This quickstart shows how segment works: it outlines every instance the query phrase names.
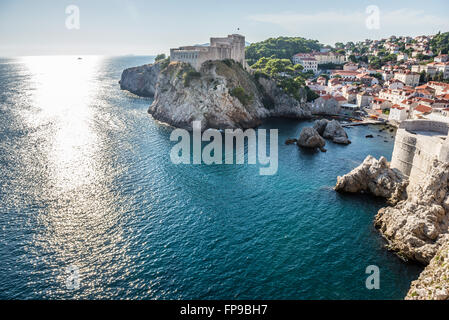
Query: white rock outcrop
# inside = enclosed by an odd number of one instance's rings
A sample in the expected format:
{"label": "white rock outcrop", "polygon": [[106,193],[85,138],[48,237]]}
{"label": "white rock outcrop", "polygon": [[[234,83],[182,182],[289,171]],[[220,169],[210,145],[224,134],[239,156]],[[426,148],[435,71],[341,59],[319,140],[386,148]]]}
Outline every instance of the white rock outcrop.
{"label": "white rock outcrop", "polygon": [[449,197],[448,190],[449,164],[444,164],[435,160],[434,166],[428,179],[417,185],[410,185],[407,191],[408,195],[407,199],[400,202],[395,206],[383,208],[379,211],[375,219],[375,225],[389,242],[389,248],[395,251],[403,258],[418,261],[426,265],[434,257],[440,246],[446,242],[447,238],[449,223]]}
{"label": "white rock outcrop", "polygon": [[363,163],[346,175],[337,178],[337,183],[334,189],[339,192],[360,193],[370,193],[376,196],[387,198],[392,203],[396,203],[405,197],[404,193],[407,187],[408,182],[401,173],[397,170],[390,168],[386,158],[382,157],[378,160],[371,156],[368,156],[363,162]]}
{"label": "white rock outcrop", "polygon": [[432,259],[429,264],[421,274],[417,280],[412,282],[410,289],[405,299],[408,300],[449,300],[449,241],[446,241],[444,245],[441,246]]}

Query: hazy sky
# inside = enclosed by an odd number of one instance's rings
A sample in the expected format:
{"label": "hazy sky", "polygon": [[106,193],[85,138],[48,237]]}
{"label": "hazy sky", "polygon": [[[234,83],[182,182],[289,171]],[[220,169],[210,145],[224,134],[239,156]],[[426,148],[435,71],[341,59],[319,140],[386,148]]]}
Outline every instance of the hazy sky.
{"label": "hazy sky", "polygon": [[[155,54],[161,52],[169,52],[169,48],[189,44],[207,43],[210,36],[223,36],[238,32],[246,36],[248,42],[254,42],[281,35],[290,36],[300,36],[317,40],[328,45],[340,41],[356,41],[368,38],[376,39],[392,35],[408,35],[433,34],[439,31],[449,31],[449,0],[405,1],[400,0],[376,1],[335,1],[319,0],[311,1],[261,0],[257,1],[211,0],[160,0],[156,1],[142,0],[38,0],[0,0],[0,56],[56,54]],[[80,13],[80,30],[70,30],[66,28],[66,8],[70,5],[78,6]],[[365,21],[368,15],[365,8],[370,5],[377,5],[380,10],[380,29],[369,30],[366,26]]]}

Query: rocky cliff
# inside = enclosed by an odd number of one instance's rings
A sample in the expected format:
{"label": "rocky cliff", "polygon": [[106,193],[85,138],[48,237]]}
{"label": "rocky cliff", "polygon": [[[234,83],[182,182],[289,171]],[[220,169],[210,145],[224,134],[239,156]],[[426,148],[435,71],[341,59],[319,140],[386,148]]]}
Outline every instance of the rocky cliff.
{"label": "rocky cliff", "polygon": [[148,97],[153,97],[156,92],[156,86],[159,75],[162,68],[164,67],[163,62],[157,62],[159,63],[145,65],[137,67],[129,68],[124,70],[121,76],[121,80],[119,82],[122,90],[126,90],[139,96]]}
{"label": "rocky cliff", "polygon": [[342,177],[337,177],[337,183],[334,189],[339,192],[360,193],[370,193],[376,196],[385,198],[389,200],[389,202],[395,204],[406,197],[405,192],[409,181],[397,170],[390,168],[386,158],[382,157],[378,160],[371,156],[368,156],[358,167]]}
{"label": "rocky cliff", "polygon": [[406,300],[449,300],[449,242],[447,242],[443,245],[442,245],[428,265],[416,281],[412,282],[411,287],[406,297]]}
{"label": "rocky cliff", "polygon": [[393,206],[381,208],[375,218],[375,225],[379,230],[388,243],[388,247],[405,260],[413,260],[425,264],[429,264],[418,280],[413,283],[407,298],[412,299],[447,299],[449,266],[447,258],[449,239],[449,163],[444,163],[434,160],[431,172],[425,180],[413,184],[408,182],[396,169],[391,169],[385,158],[377,160],[369,156],[361,165],[343,177],[339,177],[335,189],[339,191],[358,192],[367,192],[390,199]]}
{"label": "rocky cliff", "polygon": [[195,71],[189,64],[177,62],[170,63],[165,66],[158,64],[139,67],[125,70],[120,81],[121,87],[139,95],[150,96],[154,93],[154,100],[148,111],[155,119],[177,127],[191,129],[192,121],[201,121],[203,130],[210,128],[222,129],[231,128],[250,128],[259,125],[265,118],[272,117],[308,118],[312,115],[306,106],[306,90],[301,90],[299,101],[284,92],[270,79],[262,77],[256,77],[246,71],[240,64],[230,60],[223,61],[208,61],[203,64],[199,72]]}
{"label": "rocky cliff", "polygon": [[447,237],[449,224],[449,196],[448,192],[449,164],[443,164],[435,161],[433,169],[427,179],[418,184],[409,186],[407,198],[393,207],[382,208],[378,213],[375,220],[375,225],[389,242],[389,247],[405,259],[415,260],[424,264],[429,263],[441,245],[447,241]]}

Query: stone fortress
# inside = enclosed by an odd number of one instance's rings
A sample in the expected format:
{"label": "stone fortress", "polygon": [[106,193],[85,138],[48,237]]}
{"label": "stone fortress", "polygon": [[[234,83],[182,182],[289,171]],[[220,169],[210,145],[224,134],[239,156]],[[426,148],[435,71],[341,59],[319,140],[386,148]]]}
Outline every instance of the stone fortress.
{"label": "stone fortress", "polygon": [[210,60],[220,60],[231,59],[242,64],[246,69],[245,50],[245,37],[238,34],[233,34],[223,38],[210,38],[210,46],[186,46],[170,50],[170,61],[185,62],[191,64],[193,68],[199,71],[203,62]]}
{"label": "stone fortress", "polygon": [[425,180],[433,167],[433,162],[436,160],[443,162],[449,162],[449,123],[429,120],[406,120],[401,123],[396,135],[394,149],[391,163],[391,167],[397,169],[409,178],[411,184],[415,184]]}

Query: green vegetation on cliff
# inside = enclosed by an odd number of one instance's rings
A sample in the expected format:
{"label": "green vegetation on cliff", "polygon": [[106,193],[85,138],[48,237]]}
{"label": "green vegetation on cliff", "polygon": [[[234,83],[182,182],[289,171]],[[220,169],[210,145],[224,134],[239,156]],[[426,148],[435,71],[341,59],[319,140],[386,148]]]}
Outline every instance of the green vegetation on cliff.
{"label": "green vegetation on cliff", "polygon": [[162,53],[163,54],[159,54],[155,57],[155,61],[158,62],[158,61],[166,59],[166,55]]}
{"label": "green vegetation on cliff", "polygon": [[254,96],[246,94],[245,90],[241,87],[236,87],[230,91],[230,94],[235,97],[245,106],[246,106],[252,102]]}
{"label": "green vegetation on cliff", "polygon": [[246,59],[250,65],[256,63],[259,59],[264,57],[268,58],[285,59],[291,59],[292,56],[297,53],[305,53],[319,50],[323,46],[316,40],[311,40],[300,37],[279,37],[277,38],[270,38],[264,41],[252,44],[246,48]]}
{"label": "green vegetation on cliff", "polygon": [[308,101],[316,99],[317,95],[305,85],[305,80],[311,75],[308,73],[302,73],[303,68],[300,64],[294,66],[290,59],[282,59],[260,58],[252,67],[256,72],[256,77],[263,76],[275,80],[278,86],[297,100],[300,101],[301,97],[301,88],[305,88],[307,92]]}

